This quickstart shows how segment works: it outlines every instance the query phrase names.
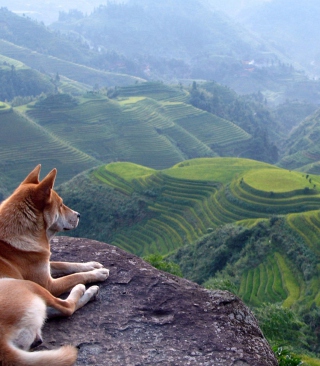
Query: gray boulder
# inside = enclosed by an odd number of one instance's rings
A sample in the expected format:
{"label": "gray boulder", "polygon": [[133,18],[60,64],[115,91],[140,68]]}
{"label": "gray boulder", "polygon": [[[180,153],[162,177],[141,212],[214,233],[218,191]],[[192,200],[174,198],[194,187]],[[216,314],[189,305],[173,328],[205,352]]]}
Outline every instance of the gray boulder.
{"label": "gray boulder", "polygon": [[103,243],[87,239],[64,237],[56,237],[52,243],[52,259],[67,261],[98,261],[110,269],[110,276],[106,282],[100,284],[100,293],[98,298],[79,310],[70,318],[59,318],[48,320],[44,328],[42,349],[52,349],[64,344],[74,344],[79,350],[77,365],[142,366],[146,365],[185,366],[189,365],[240,366],[269,366],[278,364],[252,313],[237,296],[225,291],[209,291],[194,283],[157,270],[139,258],[116,247]]}

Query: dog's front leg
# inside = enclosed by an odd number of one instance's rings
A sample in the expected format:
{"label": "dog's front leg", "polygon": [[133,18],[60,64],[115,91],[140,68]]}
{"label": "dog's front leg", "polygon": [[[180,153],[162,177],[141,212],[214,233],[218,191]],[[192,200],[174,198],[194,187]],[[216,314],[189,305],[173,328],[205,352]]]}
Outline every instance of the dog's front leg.
{"label": "dog's front leg", "polygon": [[99,286],[92,286],[86,289],[84,285],[80,284],[74,287],[71,291],[69,295],[66,300],[62,300],[57,298],[52,297],[50,302],[47,303],[47,317],[50,318],[64,316],[69,316],[73,314],[77,310],[82,307],[90,301],[96,298],[99,292]]}
{"label": "dog's front leg", "polygon": [[68,275],[73,273],[84,272],[92,271],[93,270],[103,268],[103,266],[101,263],[93,261],[84,263],[66,262],[59,262],[51,261],[50,264],[50,271],[52,276],[57,277]]}
{"label": "dog's front leg", "polygon": [[79,284],[85,284],[95,282],[100,282],[104,281],[108,278],[109,274],[109,270],[105,268],[99,268],[86,272],[81,272],[68,275],[63,277],[57,278],[49,278],[47,283],[45,287],[55,296],[58,296],[70,290],[75,286]]}

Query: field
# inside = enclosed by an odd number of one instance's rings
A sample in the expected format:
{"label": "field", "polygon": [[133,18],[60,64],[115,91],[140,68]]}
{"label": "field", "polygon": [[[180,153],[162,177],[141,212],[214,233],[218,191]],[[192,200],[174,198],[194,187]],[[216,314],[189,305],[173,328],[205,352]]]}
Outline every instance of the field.
{"label": "field", "polygon": [[[118,89],[118,98],[111,99],[102,93],[88,92],[80,97],[73,97],[68,94],[52,94],[35,102],[13,108],[13,112],[5,116],[6,123],[0,124],[0,135],[10,135],[10,139],[6,140],[2,146],[2,173],[8,175],[13,188],[19,181],[15,172],[8,168],[14,164],[16,172],[28,161],[30,166],[35,159],[43,161],[44,165],[56,166],[59,170],[59,182],[65,181],[83,170],[105,163],[116,161],[127,161],[156,169],[164,169],[191,158],[216,156],[227,153],[232,155],[239,146],[250,140],[251,136],[232,123],[200,110],[186,103],[186,93],[178,87],[169,87],[160,83],[143,83]],[[48,137],[57,143],[55,149],[62,151],[52,154],[53,149],[48,149],[45,154],[39,155],[39,148],[33,141],[41,141],[37,135],[33,135],[36,131],[41,131],[46,136],[44,142]],[[73,88],[74,92],[83,90],[86,86],[60,77],[60,88]],[[68,160],[61,158],[66,149],[70,150],[70,161],[75,161],[71,156],[78,156],[71,169]],[[28,141],[24,141],[19,149],[13,146],[14,141],[21,141],[28,135]],[[7,105],[3,103],[0,113],[9,112]],[[23,129],[13,128],[17,123],[23,122]],[[23,154],[20,153],[23,146],[27,146]],[[78,164],[79,159],[85,163]],[[42,141],[40,145],[47,145]],[[17,63],[17,67],[23,67]]]}
{"label": "field", "polygon": [[143,79],[128,75],[108,72],[99,70],[60,59],[59,58],[37,52],[24,47],[22,47],[1,39],[0,42],[1,55],[17,60],[34,69],[49,74],[54,75],[58,74],[78,82],[86,84],[91,86],[98,85],[101,87],[108,87],[116,85],[125,85],[132,84],[138,81],[143,81]]}
{"label": "field", "polygon": [[[233,272],[238,294],[248,305],[257,306],[267,303],[281,303],[287,308],[302,306],[307,309],[320,305],[319,289],[320,285],[320,215],[318,209],[320,203],[319,176],[285,170],[268,164],[246,159],[216,157],[218,158],[201,158],[183,161],[168,169],[158,170],[131,163],[116,162],[94,169],[88,176],[93,184],[98,184],[110,187],[124,197],[135,199],[142,205],[144,214],[139,218],[133,217],[121,225],[109,226],[107,242],[141,256],[156,253],[169,256],[175,260],[181,261],[183,273],[189,278],[201,283],[223,269],[223,276],[229,276]],[[109,215],[100,207],[97,211],[102,216]],[[235,234],[240,228],[243,234]],[[98,227],[103,230],[103,222]]]}
{"label": "field", "polygon": [[[313,188],[315,183],[319,183],[319,178],[314,176],[311,183],[298,172],[289,172],[271,165],[250,160],[233,158],[200,158],[186,161],[178,164],[171,168],[159,171],[128,163],[113,163],[95,170],[93,175],[101,181],[127,195],[135,193],[153,198],[148,200],[148,209],[153,213],[152,217],[141,224],[135,225],[115,234],[112,244],[116,245],[140,255],[157,252],[165,254],[185,244],[190,244],[213,229],[222,225],[245,220],[252,225],[264,218],[269,218],[273,215],[308,211],[318,209],[320,202],[320,194],[318,190]],[[288,191],[284,190],[278,186],[278,181],[286,181]],[[263,182],[261,191],[257,189],[260,179]],[[313,186],[306,190],[306,183]],[[266,177],[271,178],[267,183]]]}
{"label": "field", "polygon": [[8,105],[0,104],[6,106],[0,109],[1,120],[0,127],[0,169],[2,173],[8,180],[8,189],[13,189],[23,179],[26,174],[38,164],[42,162],[43,171],[47,172],[58,165],[59,171],[57,179],[57,184],[70,178],[88,168],[99,164],[99,161],[79,150],[71,146],[32,121],[9,108]]}

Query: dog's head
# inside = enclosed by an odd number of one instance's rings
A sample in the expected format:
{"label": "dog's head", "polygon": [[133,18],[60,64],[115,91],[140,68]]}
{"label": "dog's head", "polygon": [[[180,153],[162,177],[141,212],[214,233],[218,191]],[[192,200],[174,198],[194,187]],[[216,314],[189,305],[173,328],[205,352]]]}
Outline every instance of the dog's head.
{"label": "dog's head", "polygon": [[31,218],[34,213],[33,207],[43,216],[47,238],[49,239],[57,232],[69,230],[76,228],[79,222],[80,214],[77,212],[71,209],[64,204],[62,199],[53,188],[57,172],[54,168],[41,182],[39,179],[41,165],[39,165],[33,170],[32,170],[18,188],[17,192],[28,192],[24,198],[25,200],[29,200],[29,212],[31,212]]}

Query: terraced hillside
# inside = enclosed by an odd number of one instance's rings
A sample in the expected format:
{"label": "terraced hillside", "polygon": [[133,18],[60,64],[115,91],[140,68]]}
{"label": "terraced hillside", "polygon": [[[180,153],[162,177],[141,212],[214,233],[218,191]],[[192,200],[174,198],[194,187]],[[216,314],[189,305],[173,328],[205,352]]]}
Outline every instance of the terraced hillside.
{"label": "terraced hillside", "polygon": [[[119,94],[111,99],[102,92],[89,92],[76,97],[66,94],[55,93],[45,97],[41,97],[29,104],[16,107],[11,115],[14,120],[19,115],[24,121],[26,129],[30,125],[30,131],[23,134],[30,141],[38,141],[38,137],[32,135],[35,128],[57,141],[57,147],[67,146],[87,159],[83,170],[104,163],[115,161],[128,161],[158,169],[164,169],[187,159],[201,157],[211,157],[221,155],[235,155],[245,147],[251,136],[231,122],[186,104],[187,93],[179,87],[171,87],[158,83],[143,83],[125,88],[119,88],[110,92]],[[31,145],[23,155],[12,154],[14,143],[22,140],[21,130],[13,128],[14,124],[2,119],[2,128],[10,131],[10,139],[0,147],[6,155],[2,163],[1,174],[10,176],[10,188],[17,185],[20,179],[14,180],[17,174],[4,168],[8,162],[15,161],[18,168],[25,161],[33,161],[38,152],[37,144]],[[81,171],[78,167],[65,171],[63,159],[54,157],[48,152],[44,157],[39,156],[39,160],[52,162],[60,171],[59,182],[65,181]],[[59,89],[72,89],[73,94],[82,93],[86,86],[63,77],[56,77]],[[26,67],[22,63],[12,60],[15,68]],[[62,157],[62,152],[54,155]]]}
{"label": "terraced hillside", "polygon": [[130,163],[114,163],[102,166],[76,178],[61,187],[65,201],[87,216],[84,223],[71,235],[87,236],[111,243],[136,254],[144,256],[150,253],[169,255],[169,259],[179,264],[185,277],[211,288],[231,289],[244,299],[247,304],[260,307],[271,303],[282,304],[284,308],[294,309],[308,325],[310,349],[317,350],[316,327],[320,305],[319,287],[320,283],[320,220],[319,205],[320,201],[319,176],[286,170],[261,162],[236,158],[203,158],[184,161],[168,169],[157,170]]}
{"label": "terraced hillside", "polygon": [[297,169],[315,174],[319,173],[320,150],[319,146],[320,138],[320,111],[318,110],[312,115],[308,117],[294,130],[293,130],[286,143],[286,149],[284,157],[279,163],[279,166],[289,169]]}
{"label": "terraced hillside", "polygon": [[29,171],[34,168],[37,164],[42,163],[44,172],[50,170],[54,167],[59,167],[59,173],[57,179],[57,183],[70,179],[75,175],[91,167],[99,164],[99,161],[79,150],[71,146],[68,142],[64,141],[52,134],[47,130],[13,110],[3,103],[0,103],[0,167],[1,175],[7,179],[6,186],[9,191],[14,188]]}
{"label": "terraced hillside", "polygon": [[142,255],[155,252],[168,253],[186,244],[190,244],[214,229],[226,224],[241,221],[242,225],[251,226],[260,220],[269,218],[274,215],[302,212],[318,209],[320,202],[320,193],[317,186],[320,182],[320,178],[316,176],[306,178],[300,173],[287,171],[271,165],[250,160],[233,158],[206,158],[186,161],[178,164],[171,168],[159,171],[152,170],[129,163],[113,163],[99,168],[92,173],[92,178],[115,189],[122,194],[129,196],[136,195],[146,203],[148,215],[142,221],[126,226],[113,232],[111,243],[137,254]]}
{"label": "terraced hillside", "polygon": [[101,87],[105,87],[125,85],[129,85],[139,81],[143,81],[143,79],[128,75],[103,71],[68,61],[60,59],[56,57],[34,51],[25,47],[19,46],[4,40],[0,38],[0,45],[1,55],[17,60],[34,69],[47,74],[56,75],[57,73],[72,80],[92,86],[98,85]]}
{"label": "terraced hillside", "polygon": [[155,99],[139,96],[111,99],[99,94],[88,94],[82,98],[74,99],[67,95],[54,95],[20,110],[37,123],[76,148],[97,159],[106,162],[118,160],[129,161],[159,169],[167,168],[187,158],[216,155],[226,153],[231,154],[252,137],[232,123],[200,110],[182,102],[166,101],[171,98],[175,99],[184,98],[184,94],[179,90],[172,88],[164,88],[160,85],[151,87],[143,84],[135,89],[150,89]]}
{"label": "terraced hillside", "polygon": [[158,101],[183,102],[187,102],[188,94],[185,89],[180,88],[182,87],[169,86],[163,83],[155,82],[147,82],[143,83],[137,83],[133,85],[124,87],[117,87],[117,95],[120,97],[125,97],[142,96],[157,100]]}

